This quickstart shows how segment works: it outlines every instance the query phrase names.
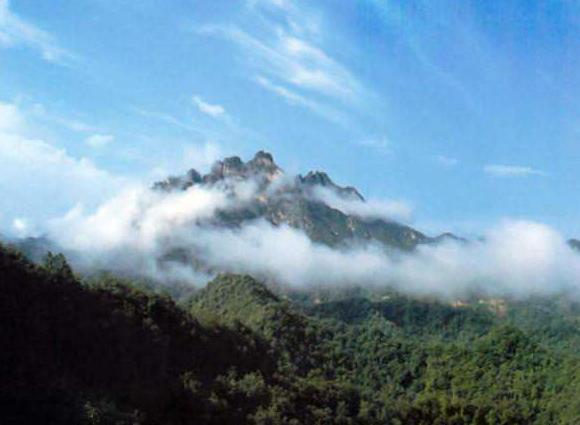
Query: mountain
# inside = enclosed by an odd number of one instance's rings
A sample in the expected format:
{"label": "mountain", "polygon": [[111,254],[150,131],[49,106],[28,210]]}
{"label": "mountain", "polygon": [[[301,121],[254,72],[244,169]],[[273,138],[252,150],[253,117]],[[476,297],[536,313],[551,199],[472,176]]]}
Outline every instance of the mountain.
{"label": "mountain", "polygon": [[[321,424],[325,425],[434,424],[579,424],[580,416],[580,303],[565,293],[548,297],[485,299],[473,295],[461,302],[401,294],[394,288],[358,282],[335,286],[316,282],[299,288],[240,274],[219,273],[202,288],[175,289],[172,297],[148,286],[151,282],[116,276],[111,271],[79,276],[62,254],[43,254],[58,248],[45,238],[31,238],[14,245],[36,260],[32,262],[13,248],[0,247],[0,424],[42,423],[57,424],[116,425],[247,424],[262,425]],[[340,205],[363,205],[366,201],[356,188],[337,185],[325,172],[315,171],[294,177],[287,176],[268,153],[259,152],[246,163],[236,156],[217,162],[205,176],[195,171],[154,184],[154,200],[197,187],[220,191],[235,200],[234,207],[218,211],[203,225],[236,228],[255,220],[265,220],[275,226],[287,225],[302,230],[313,240],[333,247],[371,240],[394,249],[412,250],[422,243],[468,242],[450,233],[433,238],[391,220],[346,213]],[[572,239],[570,245],[578,249],[580,242]],[[237,199],[240,187],[246,195]]]}
{"label": "mountain", "polygon": [[[577,340],[578,305],[569,305],[522,303],[507,317],[494,316],[476,306],[452,307],[426,300],[407,300],[393,293],[386,298],[378,293],[366,300],[353,298],[306,303],[315,307],[306,310],[248,275],[222,274],[182,305],[114,277],[104,275],[89,285],[79,280],[62,255],[50,255],[43,266],[34,265],[18,253],[0,246],[0,377],[0,422],[8,425],[30,423],[106,425],[271,424],[377,425],[382,424],[578,424],[580,408],[577,396],[580,386],[578,346],[567,341]],[[538,317],[538,313],[549,305],[553,312]]]}
{"label": "mountain", "polygon": [[580,240],[576,239],[572,238],[574,239],[569,239],[567,242],[570,247],[575,250],[580,251]]}
{"label": "mountain", "polygon": [[[259,220],[263,220],[275,226],[285,225],[302,231],[314,242],[337,248],[360,244],[375,243],[388,249],[411,251],[421,244],[441,243],[448,240],[459,241],[463,239],[449,233],[432,238],[411,227],[384,216],[367,214],[372,209],[358,190],[351,186],[339,186],[325,171],[311,171],[303,175],[288,175],[275,161],[270,153],[258,151],[251,160],[245,161],[235,155],[215,162],[208,173],[203,175],[193,168],[181,176],[173,176],[153,184],[151,190],[158,193],[167,194],[186,191],[193,187],[221,191],[231,201],[227,208],[219,209],[209,218],[191,223],[196,226],[207,226],[212,229],[237,229]],[[74,246],[63,247],[49,237],[41,236],[9,241],[33,261],[40,262],[47,252],[65,252],[68,258],[80,267],[84,267],[82,259],[83,253],[76,251]],[[222,271],[206,265],[188,243],[167,245],[166,250],[159,255],[159,265],[173,262],[194,264],[195,269],[212,273]],[[131,275],[135,271],[127,271]]]}
{"label": "mountain", "polygon": [[35,262],[41,262],[49,251],[58,252],[63,250],[54,242],[45,236],[40,236],[38,237],[29,237],[9,240],[10,244],[14,246],[19,251],[23,253],[26,257]]}
{"label": "mountain", "polygon": [[320,337],[317,333],[316,323],[307,317],[289,302],[276,295],[262,283],[247,275],[222,274],[210,282],[191,299],[189,310],[196,317],[212,317],[222,323],[241,323],[267,340],[273,342],[273,347],[285,355],[286,366],[291,368],[294,373],[313,367],[313,363],[320,358],[319,347]]}
{"label": "mountain", "polygon": [[469,241],[468,240],[462,237],[460,237],[454,234],[449,232],[445,232],[445,233],[439,235],[433,238],[428,242],[432,243],[436,243],[435,244],[449,241],[454,242],[466,243]]}
{"label": "mountain", "polygon": [[17,253],[0,246],[0,342],[3,348],[0,353],[0,422],[7,424],[42,423],[51,424],[98,424],[183,423],[175,419],[181,415],[199,419],[199,423],[223,423],[204,420],[212,407],[203,400],[212,392],[208,384],[233,367],[241,373],[258,372],[268,376],[273,369],[273,358],[264,356],[265,343],[249,332],[235,331],[216,325],[205,327],[176,306],[171,299],[148,293],[126,285],[115,279],[103,279],[97,285],[89,287],[80,283],[61,255],[49,256],[49,261],[42,267],[33,264]]}
{"label": "mountain", "polygon": [[255,182],[257,188],[254,198],[235,210],[220,213],[217,222],[219,226],[238,227],[251,220],[264,219],[274,225],[285,224],[304,231],[313,241],[332,246],[341,246],[349,243],[375,241],[390,247],[406,250],[410,250],[422,243],[426,243],[435,240],[410,227],[385,218],[370,218],[355,214],[350,214],[330,205],[317,193],[321,190],[343,202],[358,204],[364,203],[365,199],[355,188],[338,186],[325,172],[314,171],[291,178],[276,164],[271,154],[261,151],[250,160],[246,162],[235,156],[216,162],[209,173],[203,176],[193,168],[183,176],[171,177],[153,185],[153,190],[170,191],[186,190],[192,186],[227,188],[239,182],[248,181]]}

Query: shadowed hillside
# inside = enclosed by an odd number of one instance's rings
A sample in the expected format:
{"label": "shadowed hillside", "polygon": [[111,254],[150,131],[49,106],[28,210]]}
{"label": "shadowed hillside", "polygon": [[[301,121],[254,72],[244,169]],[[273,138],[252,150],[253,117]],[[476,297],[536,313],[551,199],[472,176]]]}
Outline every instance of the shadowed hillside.
{"label": "shadowed hillside", "polygon": [[222,274],[186,302],[188,313],[167,297],[156,295],[110,276],[92,280],[91,286],[80,283],[62,255],[49,255],[40,268],[17,253],[0,248],[1,375],[0,404],[2,423],[107,424],[180,424],[191,423],[222,424],[546,424],[576,424],[580,418],[575,396],[580,388],[580,360],[574,348],[576,337],[568,325],[576,313],[574,305],[562,306],[541,326],[532,319],[534,304],[514,304],[507,317],[499,317],[477,306],[453,307],[441,303],[397,297],[381,300],[357,298],[319,302],[306,308],[281,297],[249,276]]}

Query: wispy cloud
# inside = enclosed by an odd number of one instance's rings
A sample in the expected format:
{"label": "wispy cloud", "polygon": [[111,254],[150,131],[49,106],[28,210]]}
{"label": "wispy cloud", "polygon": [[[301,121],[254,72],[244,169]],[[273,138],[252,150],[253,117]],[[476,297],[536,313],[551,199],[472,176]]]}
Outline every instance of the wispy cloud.
{"label": "wispy cloud", "polygon": [[218,159],[223,157],[223,147],[214,142],[207,142],[203,144],[190,144],[184,147],[182,158],[182,162],[183,168],[192,167],[199,171],[204,172],[209,171],[209,169]]}
{"label": "wispy cloud", "polygon": [[[50,222],[48,234],[66,248],[81,252],[87,266],[143,274],[156,279],[198,282],[199,277],[191,265],[202,264],[212,270],[248,273],[259,278],[299,287],[364,283],[371,286],[396,288],[409,294],[437,296],[446,299],[455,299],[473,295],[523,297],[534,295],[551,295],[567,291],[576,297],[580,289],[580,256],[570,248],[563,236],[550,227],[540,223],[523,221],[506,221],[485,231],[484,239],[465,244],[450,239],[437,244],[422,244],[411,252],[396,252],[374,244],[351,245],[337,249],[313,242],[303,231],[284,224],[274,225],[264,220],[250,220],[235,227],[207,225],[218,212],[234,211],[256,196],[256,186],[247,187],[247,182],[233,182],[233,192],[227,193],[216,186],[211,187],[195,185],[187,190],[167,193],[144,190],[131,190],[116,196],[92,211],[76,208],[63,217]],[[374,209],[354,211],[360,214],[375,214],[381,210],[392,211],[392,206],[380,204]],[[184,261],[169,263],[167,253],[173,252],[177,247],[184,256]]]}
{"label": "wispy cloud", "polygon": [[358,140],[356,142],[358,145],[376,150],[383,154],[389,154],[392,152],[392,148],[391,144],[389,140],[386,136],[381,136],[379,137],[371,137]]}
{"label": "wispy cloud", "polygon": [[173,175],[177,172],[194,169],[202,173],[208,172],[213,164],[219,159],[224,157],[225,155],[223,146],[213,141],[208,141],[201,143],[187,143],[177,150],[175,157],[167,159],[159,159],[151,174],[152,178],[158,180],[167,178],[167,176]]}
{"label": "wispy cloud", "polygon": [[[73,156],[63,148],[38,138],[28,136],[37,131],[29,124],[28,116],[15,105],[0,102],[0,185],[4,198],[12,200],[4,209],[3,214],[14,219],[7,230],[11,232],[23,231],[30,228],[38,220],[70,208],[80,202],[89,204],[104,199],[130,182],[127,178],[115,175],[99,167],[87,158]],[[47,196],[51,197],[47,204]],[[0,223],[4,228],[6,223]]]}
{"label": "wispy cloud", "polygon": [[249,65],[262,74],[266,74],[271,78],[280,80],[297,88],[309,91],[315,94],[340,100],[346,103],[357,101],[362,94],[362,87],[356,78],[342,65],[333,59],[320,48],[279,28],[268,37],[259,39],[236,27],[222,27],[208,26],[203,29],[202,33],[222,36],[238,45],[243,51]]}
{"label": "wispy cloud", "polygon": [[94,134],[85,139],[85,143],[89,146],[93,148],[99,149],[104,147],[114,141],[114,136],[109,134]]}
{"label": "wispy cloud", "polygon": [[225,116],[226,112],[225,108],[221,105],[217,104],[213,104],[206,101],[199,95],[192,96],[192,101],[199,111],[214,118]]}
{"label": "wispy cloud", "polygon": [[450,157],[443,155],[438,155],[435,157],[435,161],[440,165],[446,167],[452,167],[456,166],[459,162],[458,159]]}
{"label": "wispy cloud", "polygon": [[250,18],[251,25],[244,25],[244,21],[235,26],[207,25],[197,32],[201,34],[221,37],[238,47],[243,54],[243,63],[250,75],[250,79],[292,105],[304,108],[317,115],[334,122],[344,118],[339,112],[343,108],[360,107],[369,94],[357,77],[342,63],[331,54],[325,39],[325,33],[321,29],[320,15],[307,7],[299,7],[293,2],[285,0],[252,0],[247,2],[246,16]]}
{"label": "wispy cloud", "polygon": [[20,217],[18,217],[13,219],[12,223],[12,227],[17,235],[21,237],[27,236],[29,226],[27,222],[24,218]]}
{"label": "wispy cloud", "polygon": [[[141,144],[149,148],[128,149],[126,153],[129,158],[134,158],[153,169],[152,176],[158,179],[174,173],[178,170],[186,170],[192,167],[204,170],[226,152],[234,153],[239,152],[241,141],[250,141],[258,146],[266,146],[268,141],[262,134],[239,124],[235,118],[226,112],[218,119],[199,119],[191,115],[191,111],[179,112],[180,116],[170,113],[133,107],[132,111],[144,118],[143,125],[152,131],[138,135]],[[163,131],[170,130],[169,135],[161,136],[164,140],[163,144],[171,144],[175,149],[160,149],[159,136],[154,135],[161,124]]]}
{"label": "wispy cloud", "polygon": [[283,86],[276,84],[264,77],[258,76],[256,81],[260,86],[281,97],[288,103],[292,105],[302,106],[315,114],[334,122],[343,123],[346,121],[346,117],[339,111],[309,98],[301,95]]}
{"label": "wispy cloud", "polygon": [[6,103],[0,102],[0,131],[13,131],[19,129],[23,124],[23,117],[17,107],[13,104]]}
{"label": "wispy cloud", "polygon": [[94,132],[98,131],[97,127],[89,124],[75,117],[63,115],[51,111],[41,103],[34,103],[28,112],[32,117],[37,118],[43,121],[56,124],[69,130],[74,132],[83,133]]}
{"label": "wispy cloud", "polygon": [[49,33],[26,21],[11,11],[9,0],[0,0],[0,47],[12,47],[23,46],[31,48],[39,52],[45,61],[61,64],[68,64],[75,57],[72,53],[58,45],[54,37]]}
{"label": "wispy cloud", "polygon": [[491,164],[489,165],[485,165],[483,169],[486,174],[496,177],[527,177],[536,175],[537,176],[544,176],[548,175],[543,171],[529,166],[507,165],[495,164]]}
{"label": "wispy cloud", "polygon": [[146,118],[155,120],[164,124],[168,126],[176,128],[185,131],[195,133],[199,135],[205,135],[205,130],[189,122],[186,122],[170,114],[164,112],[154,111],[149,110],[140,108],[136,107],[138,108],[133,108],[133,111],[142,116]]}
{"label": "wispy cloud", "polygon": [[382,199],[366,199],[364,202],[356,199],[347,199],[338,195],[334,192],[323,187],[319,187],[314,189],[312,194],[314,198],[323,202],[331,207],[339,210],[345,213],[362,217],[368,219],[374,219],[378,218],[390,221],[394,220],[398,221],[407,222],[411,220],[413,213],[413,207],[409,202],[404,200]]}
{"label": "wispy cloud", "polygon": [[[285,25],[296,34],[307,37],[313,37],[319,39],[322,32],[322,21],[320,15],[312,10],[307,8],[305,4],[297,5],[296,0],[248,0],[246,4],[250,10],[252,10],[257,17],[263,20],[267,20],[267,16],[271,16],[270,11],[279,12]],[[261,14],[262,10],[268,12],[267,14]]]}
{"label": "wispy cloud", "polygon": [[485,40],[479,33],[476,26],[472,25],[466,14],[461,14],[462,20],[452,28],[446,18],[449,14],[441,13],[445,6],[428,2],[422,2],[415,4],[411,2],[388,2],[381,0],[369,0],[369,4],[374,4],[374,11],[387,27],[395,29],[418,64],[431,76],[460,96],[470,110],[474,113],[476,104],[473,94],[466,86],[463,76],[447,61],[440,60],[443,56],[438,53],[442,43],[432,41],[440,36],[442,28],[445,28],[444,35],[455,34],[454,48],[466,46],[469,50],[468,59],[480,66],[473,68],[472,75],[489,70],[497,66],[495,55],[493,61],[484,54],[487,53]]}

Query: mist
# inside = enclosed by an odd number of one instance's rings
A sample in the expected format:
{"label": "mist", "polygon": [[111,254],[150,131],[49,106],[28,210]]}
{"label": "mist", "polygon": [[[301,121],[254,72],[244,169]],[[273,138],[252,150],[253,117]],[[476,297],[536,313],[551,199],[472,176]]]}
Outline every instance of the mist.
{"label": "mist", "polygon": [[[563,236],[549,226],[531,221],[505,220],[487,230],[479,241],[463,242],[450,239],[436,244],[424,244],[409,253],[386,248],[378,243],[353,243],[347,247],[333,248],[313,241],[301,230],[285,225],[274,225],[262,219],[244,222],[239,227],[216,226],[215,213],[233,211],[258,195],[257,185],[249,179],[208,187],[197,185],[180,192],[156,192],[143,187],[134,187],[116,196],[92,211],[77,207],[49,224],[49,237],[80,259],[75,265],[82,270],[103,269],[143,276],[168,283],[178,282],[201,286],[217,272],[224,271],[250,274],[257,278],[297,288],[307,288],[311,286],[363,285],[394,288],[404,293],[452,299],[472,295],[525,297],[533,295],[551,295],[566,291],[577,293],[580,288],[580,256],[570,248]],[[375,216],[384,215],[384,211],[377,211]]]}
{"label": "mist", "polygon": [[370,198],[363,201],[341,197],[331,190],[323,187],[317,187],[311,193],[312,197],[325,203],[331,207],[339,210],[347,214],[350,214],[369,219],[381,219],[389,221],[410,222],[412,218],[413,208],[409,203],[403,200],[379,199]]}

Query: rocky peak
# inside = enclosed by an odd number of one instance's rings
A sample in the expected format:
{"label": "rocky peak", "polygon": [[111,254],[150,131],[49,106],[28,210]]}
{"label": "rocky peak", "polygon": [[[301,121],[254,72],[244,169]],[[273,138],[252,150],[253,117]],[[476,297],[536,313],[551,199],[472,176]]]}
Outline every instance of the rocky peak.
{"label": "rocky peak", "polygon": [[256,163],[260,163],[264,165],[275,165],[273,157],[270,153],[263,151],[258,151],[250,162]]}
{"label": "rocky peak", "polygon": [[172,190],[184,190],[193,185],[198,184],[212,184],[228,178],[234,178],[243,179],[251,177],[256,178],[266,184],[267,184],[283,173],[282,169],[278,167],[270,153],[263,151],[258,151],[251,160],[245,162],[238,156],[231,156],[214,163],[209,173],[202,176],[196,169],[190,169],[184,176],[174,177],[169,177],[165,180],[154,184],[152,189],[169,191]]}
{"label": "rocky peak", "polygon": [[262,151],[260,151],[255,154],[254,158],[246,163],[247,168],[254,173],[259,174],[263,174],[270,180],[274,177],[282,173],[282,171],[274,161],[273,156],[269,153]]}
{"label": "rocky peak", "polygon": [[326,172],[318,171],[310,171],[307,175],[301,178],[301,182],[306,185],[317,185],[326,187],[328,186],[332,187],[336,186]]}
{"label": "rocky peak", "polygon": [[292,227],[304,230],[311,240],[333,246],[338,246],[354,241],[377,241],[386,245],[404,249],[412,249],[419,244],[430,242],[430,238],[411,228],[400,224],[379,219],[368,219],[342,211],[327,203],[317,190],[323,188],[346,200],[363,203],[364,199],[354,187],[349,186],[343,187],[335,184],[328,174],[322,171],[311,171],[304,176],[299,175],[293,180],[280,179],[278,184],[271,183],[284,173],[275,162],[271,154],[260,150],[247,163],[237,156],[232,156],[216,162],[209,173],[202,176],[193,168],[181,177],[171,177],[164,181],[155,184],[154,188],[165,191],[185,190],[191,186],[214,187],[228,191],[240,181],[250,180],[258,185],[251,187],[257,191],[234,209],[221,211],[212,219],[212,224],[230,227],[236,227],[253,220],[263,219],[274,225],[286,224]]}
{"label": "rocky peak", "polygon": [[364,201],[363,196],[353,187],[349,186],[343,187],[336,185],[328,175],[327,173],[320,171],[310,171],[305,177],[298,176],[298,183],[308,187],[313,187],[320,186],[331,190],[340,196],[346,199],[353,200]]}
{"label": "rocky peak", "polygon": [[465,238],[457,236],[454,234],[449,232],[445,232],[431,239],[430,243],[440,243],[450,241],[463,243],[467,243],[468,242]]}
{"label": "rocky peak", "polygon": [[192,183],[192,184],[201,183],[203,180],[201,174],[196,170],[192,168],[187,172],[186,177],[186,181]]}
{"label": "rocky peak", "polygon": [[580,251],[580,240],[572,238],[567,241],[568,244],[572,249]]}
{"label": "rocky peak", "polygon": [[244,164],[240,157],[236,156],[232,156],[224,159],[223,161],[218,161],[213,164],[210,174],[214,176],[216,180],[231,176],[236,176],[244,174]]}

